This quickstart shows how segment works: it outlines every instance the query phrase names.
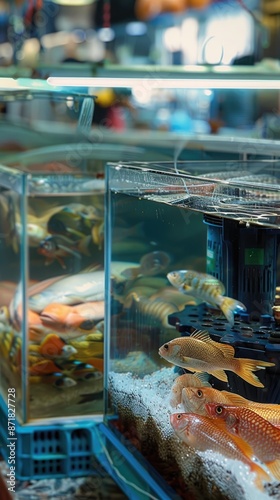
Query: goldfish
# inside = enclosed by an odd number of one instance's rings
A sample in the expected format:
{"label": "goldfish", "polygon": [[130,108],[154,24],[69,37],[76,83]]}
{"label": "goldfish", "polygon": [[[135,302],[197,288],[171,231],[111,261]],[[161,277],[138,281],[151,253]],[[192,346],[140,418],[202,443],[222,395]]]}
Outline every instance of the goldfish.
{"label": "goldfish", "polygon": [[266,465],[277,480],[280,480],[280,430],[265,419],[247,407],[238,407],[231,405],[223,405],[215,403],[206,403],[205,407],[209,416],[215,419],[219,419],[228,432],[234,436],[242,439],[247,442],[251,448],[253,455]]}
{"label": "goldfish", "polygon": [[246,306],[237,300],[224,296],[225,290],[224,285],[216,278],[211,275],[201,273],[191,270],[179,270],[170,272],[167,274],[167,278],[171,284],[181,292],[188,295],[198,298],[201,302],[205,302],[217,308],[220,308],[232,327],[234,323],[234,313],[237,311],[246,311]]}
{"label": "goldfish", "polygon": [[182,403],[186,412],[191,412],[207,416],[207,412],[205,406],[206,403],[217,403],[229,405],[248,407],[256,413],[266,419],[275,426],[280,426],[280,405],[274,404],[268,404],[251,401],[237,394],[226,391],[220,391],[211,387],[184,387],[182,390]]}
{"label": "goldfish", "polygon": [[183,389],[189,387],[193,388],[198,387],[207,386],[211,387],[208,381],[209,377],[207,373],[189,374],[187,373],[177,377],[171,388],[170,406],[175,407],[182,403],[182,393]]}
{"label": "goldfish", "polygon": [[246,442],[240,440],[238,441],[232,438],[230,434],[223,429],[215,425],[214,421],[204,416],[198,415],[191,413],[175,413],[170,416],[171,424],[176,434],[184,443],[197,450],[202,451],[212,450],[213,452],[217,452],[229,458],[239,460],[248,466],[252,472],[256,474],[255,484],[259,489],[263,489],[262,482],[269,481],[269,476],[259,465],[255,463],[246,455],[250,453],[250,449]]}
{"label": "goldfish", "polygon": [[232,371],[249,383],[257,387],[264,387],[256,375],[251,372],[261,369],[274,366],[274,363],[267,362],[243,358],[234,358],[234,349],[232,346],[213,341],[207,331],[195,331],[188,337],[182,337],[176,338],[161,346],[159,350],[159,355],[168,361],[173,364],[187,369],[192,372],[206,372],[214,376],[223,382],[227,382],[228,378],[224,370]]}

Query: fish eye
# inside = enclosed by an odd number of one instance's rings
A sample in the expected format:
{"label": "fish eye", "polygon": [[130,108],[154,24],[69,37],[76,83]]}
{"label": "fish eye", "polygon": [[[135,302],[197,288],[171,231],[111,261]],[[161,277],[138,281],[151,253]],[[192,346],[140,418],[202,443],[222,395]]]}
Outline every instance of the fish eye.
{"label": "fish eye", "polygon": [[177,414],[177,420],[180,420],[182,416],[181,414]]}
{"label": "fish eye", "polygon": [[203,394],[202,390],[198,389],[197,391],[197,395],[200,399],[203,395]]}
{"label": "fish eye", "polygon": [[169,348],[168,344],[166,344],[162,347],[166,350],[170,349]]}
{"label": "fish eye", "polygon": [[217,406],[215,410],[215,411],[218,415],[222,414],[223,410],[223,407],[221,406]]}

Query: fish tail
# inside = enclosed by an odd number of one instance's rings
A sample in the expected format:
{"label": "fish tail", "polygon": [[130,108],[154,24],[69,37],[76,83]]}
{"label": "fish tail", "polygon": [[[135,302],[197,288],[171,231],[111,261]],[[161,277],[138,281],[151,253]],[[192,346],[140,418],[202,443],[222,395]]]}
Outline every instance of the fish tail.
{"label": "fish tail", "polygon": [[263,388],[264,386],[259,379],[253,372],[260,369],[264,369],[266,367],[272,367],[276,364],[263,361],[243,358],[234,358],[235,370],[236,374],[238,375],[253,386]]}
{"label": "fish tail", "polygon": [[239,301],[235,299],[228,297],[223,297],[223,299],[220,305],[220,308],[230,324],[232,327],[234,324],[234,313],[241,310],[246,312],[246,306]]}
{"label": "fish tail", "polygon": [[272,475],[279,481],[280,481],[280,460],[278,459],[271,462],[266,462],[265,464],[268,468]]}
{"label": "fish tail", "polygon": [[260,466],[256,463],[254,462],[250,462],[252,463],[251,468],[251,470],[254,474],[255,472],[255,478],[254,482],[256,486],[259,490],[263,491],[264,489],[263,483],[266,482],[271,482],[271,479],[268,473]]}

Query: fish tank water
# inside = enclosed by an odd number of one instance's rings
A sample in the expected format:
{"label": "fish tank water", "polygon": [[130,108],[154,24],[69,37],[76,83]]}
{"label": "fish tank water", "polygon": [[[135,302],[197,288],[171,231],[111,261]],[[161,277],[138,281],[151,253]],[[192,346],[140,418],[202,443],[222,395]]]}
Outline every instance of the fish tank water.
{"label": "fish tank water", "polygon": [[[278,250],[280,231],[280,162],[276,160],[239,161],[136,163],[112,163],[107,165],[107,205],[105,236],[105,272],[106,308],[105,314],[106,362],[105,388],[106,392],[105,421],[116,447],[123,445],[130,450],[141,468],[161,486],[160,494],[146,487],[144,481],[135,484],[135,498],[234,499],[279,498],[280,387],[279,382],[280,335],[280,283]],[[124,455],[114,465],[119,470],[125,459]],[[121,262],[122,269],[116,276],[116,268]]]}
{"label": "fish tank water", "polygon": [[104,284],[103,239],[104,181],[98,186],[95,172],[85,173],[78,171],[55,173],[48,168],[38,171],[0,166],[1,260],[0,270],[1,282],[1,320],[0,324],[1,346],[1,395],[6,402],[12,388],[16,394],[18,420],[24,424],[40,419],[101,414],[103,410],[103,354]]}

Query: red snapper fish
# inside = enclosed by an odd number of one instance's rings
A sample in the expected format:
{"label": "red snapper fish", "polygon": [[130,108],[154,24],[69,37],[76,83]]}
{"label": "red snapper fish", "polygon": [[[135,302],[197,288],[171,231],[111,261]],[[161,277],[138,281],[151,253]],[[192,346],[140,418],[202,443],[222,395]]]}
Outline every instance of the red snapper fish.
{"label": "red snapper fish", "polygon": [[265,419],[247,407],[238,407],[230,405],[224,405],[213,403],[206,403],[206,409],[209,416],[220,421],[230,434],[247,442],[251,448],[252,452],[259,460],[265,464],[278,481],[280,480],[280,430]]}
{"label": "red snapper fish", "polygon": [[248,444],[240,439],[239,442],[231,437],[229,433],[215,424],[214,421],[204,416],[198,415],[191,413],[175,413],[170,416],[171,424],[176,434],[184,443],[197,450],[202,451],[211,450],[220,453],[226,457],[238,460],[249,466],[250,470],[256,474],[255,484],[259,489],[263,489],[262,481],[269,481],[269,476],[264,470],[247,456],[250,452]]}
{"label": "red snapper fish", "polygon": [[189,336],[176,338],[162,345],[159,350],[159,355],[174,365],[187,369],[192,372],[206,372],[225,382],[229,382],[227,376],[224,370],[232,371],[249,383],[257,387],[265,387],[253,372],[254,371],[274,366],[274,363],[244,358],[234,358],[235,351],[232,346],[213,341],[207,331],[195,331]]}
{"label": "red snapper fish", "polygon": [[222,391],[209,387],[197,387],[184,387],[182,390],[182,403],[185,411],[207,416],[206,403],[217,403],[229,405],[247,407],[270,422],[277,427],[280,427],[280,405],[276,404],[268,404],[255,402],[247,399],[237,394],[226,391]]}
{"label": "red snapper fish", "polygon": [[224,296],[225,290],[223,283],[211,275],[190,270],[180,270],[167,273],[167,277],[170,283],[181,292],[187,295],[190,295],[217,308],[220,308],[232,327],[234,323],[234,312],[245,311],[246,309],[245,305],[235,299]]}

